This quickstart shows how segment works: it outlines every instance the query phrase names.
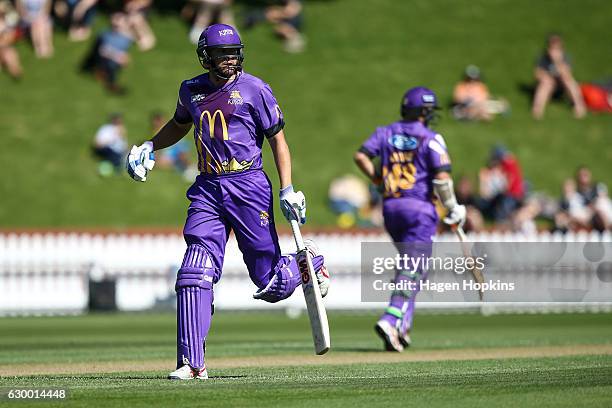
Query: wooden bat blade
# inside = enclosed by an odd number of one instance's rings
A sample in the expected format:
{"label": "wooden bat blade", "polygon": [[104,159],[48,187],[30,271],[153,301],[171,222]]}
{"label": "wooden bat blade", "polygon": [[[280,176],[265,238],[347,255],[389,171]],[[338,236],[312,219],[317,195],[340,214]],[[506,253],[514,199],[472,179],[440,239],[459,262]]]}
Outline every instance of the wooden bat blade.
{"label": "wooden bat blade", "polygon": [[309,317],[315,350],[317,355],[325,354],[330,349],[331,345],[328,321],[326,312],[320,292],[310,254],[305,248],[296,254],[296,259],[301,277],[302,287]]}

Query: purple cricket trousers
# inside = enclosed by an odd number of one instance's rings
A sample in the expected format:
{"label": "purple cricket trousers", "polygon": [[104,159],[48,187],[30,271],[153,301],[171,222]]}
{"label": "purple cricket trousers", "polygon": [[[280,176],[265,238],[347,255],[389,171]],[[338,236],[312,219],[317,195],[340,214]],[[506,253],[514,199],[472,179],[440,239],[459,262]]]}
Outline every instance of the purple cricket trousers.
{"label": "purple cricket trousers", "polygon": [[[394,242],[407,245],[397,245],[398,252],[418,257],[422,255],[431,256],[431,244],[435,235],[438,217],[433,203],[406,197],[385,199],[383,206],[383,214],[385,227]],[[414,312],[414,302],[420,288],[417,284],[414,291],[408,291],[394,292],[391,297],[390,303],[381,318],[398,328],[402,336],[411,329]],[[413,279],[419,279],[426,280],[428,271],[421,271],[415,276],[408,276],[398,271],[395,278],[396,283]]]}

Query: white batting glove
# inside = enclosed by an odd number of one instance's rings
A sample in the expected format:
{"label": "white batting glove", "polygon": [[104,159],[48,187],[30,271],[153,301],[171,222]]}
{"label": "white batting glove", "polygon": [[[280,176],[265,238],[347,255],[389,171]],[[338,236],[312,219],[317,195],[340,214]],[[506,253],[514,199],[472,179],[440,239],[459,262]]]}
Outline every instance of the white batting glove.
{"label": "white batting glove", "polygon": [[447,215],[443,219],[444,223],[450,226],[454,226],[463,227],[466,220],[466,206],[458,204],[452,208],[448,211]]}
{"label": "white batting glove", "polygon": [[139,146],[133,146],[128,156],[126,165],[128,174],[135,180],[142,182],[146,181],[148,171],[152,170],[155,164],[155,158],[153,150],[153,144],[150,140]]}
{"label": "white batting glove", "polygon": [[293,186],[290,185],[280,191],[280,203],[281,209],[287,221],[296,220],[303,225],[306,221],[306,203],[304,194],[300,191],[294,193]]}

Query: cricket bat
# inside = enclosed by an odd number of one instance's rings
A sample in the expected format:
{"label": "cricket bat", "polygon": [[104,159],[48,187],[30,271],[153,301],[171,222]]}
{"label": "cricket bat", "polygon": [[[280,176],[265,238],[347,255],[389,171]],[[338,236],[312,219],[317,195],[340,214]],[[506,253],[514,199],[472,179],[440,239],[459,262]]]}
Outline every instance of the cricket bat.
{"label": "cricket bat", "polygon": [[[462,227],[458,226],[452,227],[458,238],[461,243],[462,251],[466,258],[471,257],[470,249],[467,246],[467,238],[465,233]],[[476,268],[475,265],[470,271],[475,281],[480,284],[484,283],[484,276],[481,270]],[[479,290],[479,297],[480,301],[483,301],[484,293],[482,287]]]}
{"label": "cricket bat", "polygon": [[331,345],[328,321],[326,312],[312,262],[311,256],[304,243],[297,220],[291,220],[291,226],[297,249],[296,259],[301,277],[302,287],[309,317],[316,355],[322,355],[329,351]]}

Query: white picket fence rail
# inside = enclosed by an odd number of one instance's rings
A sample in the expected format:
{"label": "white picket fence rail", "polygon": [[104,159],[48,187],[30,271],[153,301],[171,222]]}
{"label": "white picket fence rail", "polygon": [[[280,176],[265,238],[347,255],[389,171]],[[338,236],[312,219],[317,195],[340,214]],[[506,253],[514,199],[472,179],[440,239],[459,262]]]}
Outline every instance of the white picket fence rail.
{"label": "white picket fence rail", "polygon": [[[89,280],[116,279],[116,302],[119,310],[131,311],[171,305],[174,301],[173,285],[176,271],[181,262],[186,247],[182,237],[177,234],[100,234],[76,233],[0,233],[0,315],[78,313],[86,311],[89,297],[88,288]],[[333,286],[325,301],[328,308],[353,310],[378,308],[385,304],[362,303],[360,296],[361,242],[389,242],[388,236],[381,233],[338,234],[316,234],[311,236],[324,251],[327,266],[333,274]],[[273,304],[252,300],[252,294],[256,289],[250,280],[233,235],[228,242],[222,279],[215,289],[215,306],[220,309],[271,309],[280,308],[298,311],[305,307],[300,289],[287,301]],[[502,233],[483,233],[469,236],[470,241],[500,242],[611,242],[611,234],[586,233],[552,234],[542,233],[530,236]],[[572,305],[537,304],[505,305],[485,305],[484,311],[497,311],[506,308],[531,311],[551,310],[565,310]],[[291,252],[294,248],[292,237],[287,235],[280,238],[281,250]],[[573,305],[574,309],[609,310],[610,304],[595,305]],[[424,302],[421,308],[441,308],[450,306]],[[441,235],[437,241],[455,241],[454,235]],[[475,306],[454,304],[452,308]]]}

